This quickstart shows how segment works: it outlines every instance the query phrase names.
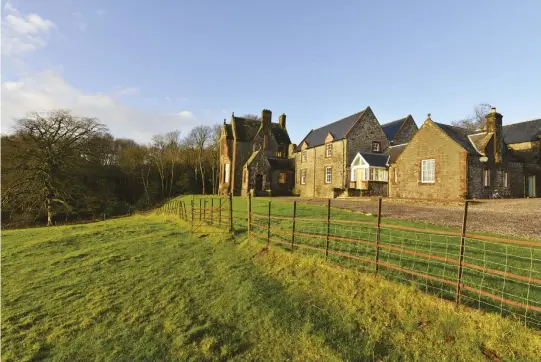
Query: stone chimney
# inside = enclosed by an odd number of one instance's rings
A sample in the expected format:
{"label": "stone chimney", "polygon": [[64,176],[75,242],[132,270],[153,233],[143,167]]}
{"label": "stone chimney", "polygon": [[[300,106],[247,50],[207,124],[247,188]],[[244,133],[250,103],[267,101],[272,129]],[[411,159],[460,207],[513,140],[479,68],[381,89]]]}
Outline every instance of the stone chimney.
{"label": "stone chimney", "polygon": [[271,127],[272,113],[270,110],[264,109],[261,114],[261,127],[264,133],[270,132]]}
{"label": "stone chimney", "polygon": [[499,113],[496,112],[496,108],[492,106],[491,112],[485,116],[486,122],[486,131],[493,134],[494,153],[494,157],[495,163],[501,163],[502,159],[504,147],[503,140],[503,135],[502,122],[503,116]]}
{"label": "stone chimney", "polygon": [[279,123],[281,128],[286,129],[286,116],[283,112],[279,117]]}

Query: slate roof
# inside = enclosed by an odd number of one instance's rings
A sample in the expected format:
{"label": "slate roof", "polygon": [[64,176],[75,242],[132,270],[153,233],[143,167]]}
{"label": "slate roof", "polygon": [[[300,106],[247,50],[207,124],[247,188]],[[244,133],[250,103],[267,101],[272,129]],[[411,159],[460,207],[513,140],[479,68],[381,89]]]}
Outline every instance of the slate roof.
{"label": "slate roof", "polygon": [[271,167],[276,170],[294,170],[294,166],[292,160],[288,159],[279,158],[267,157],[267,159]]}
{"label": "slate roof", "polygon": [[433,122],[456,142],[462,146],[469,154],[476,155],[480,155],[479,153],[472,144],[467,136],[478,132],[476,131],[471,131],[467,129],[459,127]]}
{"label": "slate roof", "polygon": [[409,117],[404,117],[404,118],[381,125],[382,128],[389,141],[391,141],[402,126],[403,122]]}
{"label": "slate roof", "polygon": [[248,159],[244,166],[247,166],[251,164],[251,163],[255,158],[261,150],[260,150],[253,152],[251,156]]}
{"label": "slate roof", "polygon": [[231,124],[224,124],[226,134],[226,138],[229,139],[233,139],[233,135],[232,128]]}
{"label": "slate roof", "polygon": [[508,144],[527,142],[533,141],[537,140],[537,138],[541,133],[541,119],[534,119],[536,120],[527,121],[503,126],[503,134],[504,142]]}
{"label": "slate roof", "polygon": [[310,148],[321,145],[325,143],[325,139],[330,132],[336,140],[343,139],[346,134],[366,110],[353,114],[342,119],[329,124],[320,128],[311,130],[308,134],[299,145],[296,150],[299,151],[303,142],[306,141],[308,144],[308,148]]}
{"label": "slate roof", "polygon": [[387,161],[389,160],[389,156],[387,154],[377,153],[360,153],[361,155],[367,163],[371,166],[382,167],[386,167],[387,165]]}
{"label": "slate roof", "polygon": [[290,138],[286,129],[282,128],[279,124],[275,123],[271,123],[271,131],[273,134],[278,144],[283,145],[288,145],[291,143]]}
{"label": "slate roof", "polygon": [[395,162],[396,160],[404,150],[407,145],[408,144],[403,144],[401,145],[391,146],[386,149],[385,152],[389,157],[388,163],[391,164]]}
{"label": "slate roof", "polygon": [[235,129],[236,136],[239,141],[246,141],[248,142],[253,140],[257,133],[261,125],[261,121],[243,118],[241,117],[234,117]]}

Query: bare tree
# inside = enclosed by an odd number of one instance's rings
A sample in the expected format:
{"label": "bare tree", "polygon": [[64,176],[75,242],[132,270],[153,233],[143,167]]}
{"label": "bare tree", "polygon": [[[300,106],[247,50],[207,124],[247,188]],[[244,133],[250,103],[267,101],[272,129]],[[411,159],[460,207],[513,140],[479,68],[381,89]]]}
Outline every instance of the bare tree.
{"label": "bare tree", "polygon": [[32,208],[40,204],[44,206],[47,216],[47,225],[53,225],[54,205],[62,205],[69,210],[73,201],[84,192],[81,187],[82,183],[72,179],[84,165],[90,163],[95,154],[92,148],[92,142],[95,138],[104,136],[107,131],[106,127],[93,118],[84,117],[80,118],[73,115],[68,110],[55,110],[44,116],[34,112],[26,117],[18,120],[15,127],[15,134],[7,139],[10,146],[20,150],[9,161],[7,167],[3,167],[3,171],[16,176],[11,181],[3,195],[2,203],[7,202],[21,209]]}
{"label": "bare tree", "polygon": [[201,125],[193,128],[188,135],[186,139],[186,143],[196,151],[199,170],[201,178],[202,188],[202,194],[206,194],[205,179],[205,170],[203,166],[204,152],[205,148],[208,144],[211,138],[212,131],[211,127],[205,125]]}
{"label": "bare tree", "polygon": [[259,115],[253,114],[246,114],[241,117],[243,118],[257,121],[261,121],[261,117]]}
{"label": "bare tree", "polygon": [[217,124],[212,127],[211,143],[208,150],[209,157],[209,161],[211,165],[211,178],[212,182],[213,194],[218,194],[219,174],[219,165],[220,145],[220,141],[222,126],[219,124]]}
{"label": "bare tree", "polygon": [[486,121],[485,116],[489,113],[491,109],[491,105],[487,104],[479,104],[474,107],[473,112],[471,115],[463,119],[457,121],[453,121],[452,125],[468,129],[473,131],[476,130],[484,130]]}

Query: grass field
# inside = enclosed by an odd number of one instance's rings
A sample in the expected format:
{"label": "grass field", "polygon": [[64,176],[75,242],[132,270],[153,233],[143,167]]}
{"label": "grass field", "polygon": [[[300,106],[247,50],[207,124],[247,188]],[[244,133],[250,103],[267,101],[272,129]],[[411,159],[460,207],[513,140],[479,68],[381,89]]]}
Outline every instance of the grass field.
{"label": "grass field", "polygon": [[222,360],[226,359],[247,360],[461,360],[468,361],[504,359],[535,360],[541,355],[541,336],[517,322],[495,315],[467,309],[457,313],[449,302],[421,293],[415,289],[351,270],[336,267],[319,259],[275,248],[263,253],[259,244],[212,234],[193,237],[187,231],[187,225],[177,219],[158,216],[136,216],[104,222],[75,226],[4,231],[2,235],[2,361],[54,359],[59,360]]}
{"label": "grass field", "polygon": [[[529,241],[529,245],[520,245],[466,237],[462,281],[466,286],[461,292],[463,304],[519,319],[534,328],[541,329],[541,241]],[[459,230],[432,224],[401,220],[383,219],[379,259],[383,266],[379,273],[389,279],[407,284],[415,283],[421,290],[451,300],[455,299],[461,236],[436,234],[442,232],[459,232]],[[331,207],[331,222],[328,230],[330,234],[328,260],[336,264],[357,270],[374,272],[375,244],[377,232],[375,216]],[[292,217],[294,204],[290,201],[284,202],[279,199],[253,198],[251,211],[258,216],[252,219],[252,235],[257,236],[262,243],[266,242],[268,222],[268,204],[270,200],[272,220],[270,230],[271,240],[283,248],[290,249],[292,221],[283,217]],[[327,226],[327,207],[304,203],[299,199],[296,211],[296,225],[295,250],[307,254],[325,258]],[[233,201],[233,212],[235,228],[242,233],[247,230],[247,198],[235,197]],[[201,199],[195,198],[195,219],[199,217],[198,210]],[[422,229],[426,232],[399,229],[395,227]],[[503,298],[506,302],[481,294],[489,293],[497,298]],[[191,206],[191,198],[180,198],[185,201]],[[533,309],[516,306],[512,303],[519,303]],[[418,274],[427,275],[434,278],[423,277]],[[207,208],[211,204],[207,198]],[[228,207],[227,201],[223,204]]]}

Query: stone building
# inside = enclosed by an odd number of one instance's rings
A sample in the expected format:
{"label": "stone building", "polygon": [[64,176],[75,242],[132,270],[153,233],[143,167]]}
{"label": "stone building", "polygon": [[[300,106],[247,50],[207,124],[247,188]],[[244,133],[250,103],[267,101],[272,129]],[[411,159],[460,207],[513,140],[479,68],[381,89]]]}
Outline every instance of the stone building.
{"label": "stone building", "polygon": [[[495,191],[515,197],[527,196],[526,184],[528,175],[525,171],[531,173],[530,182],[536,185],[539,167],[539,155],[528,162],[519,150],[523,143],[528,143],[526,154],[530,155],[536,152],[538,144],[529,132],[527,127],[514,125],[503,127],[502,116],[494,108],[486,117],[486,131],[470,131],[466,129],[435,122],[429,116],[414,137],[394,159],[390,159],[389,195],[393,197],[412,198],[454,199],[467,197],[472,198],[490,197]],[[504,140],[506,132],[508,141]]]}
{"label": "stone building", "polygon": [[297,147],[294,154],[295,170],[295,192],[303,197],[320,197],[331,198],[341,196],[359,195],[361,188],[372,194],[387,195],[387,182],[375,182],[351,183],[352,178],[351,165],[355,157],[360,153],[382,154],[396,140],[401,142],[410,137],[416,132],[417,128],[411,115],[400,120],[381,126],[370,107],[366,109],[320,128],[311,130]]}
{"label": "stone building", "polygon": [[220,176],[219,193],[224,194],[231,192],[235,195],[245,195],[252,189],[256,195],[270,194],[275,195],[290,194],[294,186],[294,163],[288,157],[293,149],[286,127],[286,114],[280,115],[278,123],[273,123],[271,110],[262,110],[261,120],[248,119],[232,115],[229,125],[224,119],[220,141]]}

